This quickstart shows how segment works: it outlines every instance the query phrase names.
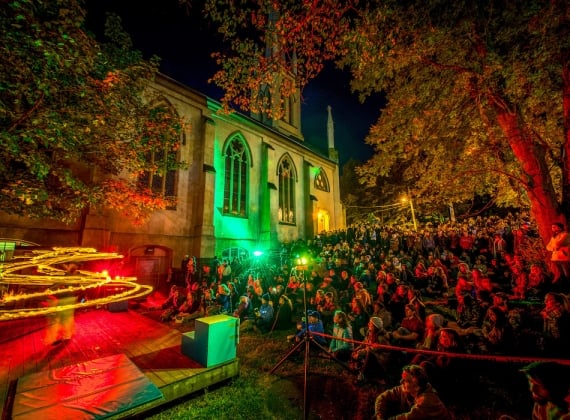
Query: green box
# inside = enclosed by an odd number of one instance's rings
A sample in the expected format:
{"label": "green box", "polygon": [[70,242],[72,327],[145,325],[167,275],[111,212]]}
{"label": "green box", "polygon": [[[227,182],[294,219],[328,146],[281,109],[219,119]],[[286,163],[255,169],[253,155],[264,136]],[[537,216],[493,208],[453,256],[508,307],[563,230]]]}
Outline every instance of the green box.
{"label": "green box", "polygon": [[182,335],[182,353],[205,367],[210,367],[230,361],[236,358],[237,345],[239,341],[239,318],[225,315],[217,315],[195,319],[195,331],[190,332]]}

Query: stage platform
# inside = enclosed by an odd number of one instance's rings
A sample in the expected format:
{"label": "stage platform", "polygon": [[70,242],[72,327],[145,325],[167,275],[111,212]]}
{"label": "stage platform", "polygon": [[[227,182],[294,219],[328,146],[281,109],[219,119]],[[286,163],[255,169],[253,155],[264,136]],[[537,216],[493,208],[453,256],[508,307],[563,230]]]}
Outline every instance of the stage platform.
{"label": "stage platform", "polygon": [[[30,418],[46,418],[45,416],[28,414],[30,398],[29,391],[39,382],[52,391],[36,391],[34,403],[39,405],[37,395],[46,396],[53,394],[44,405],[56,407],[63,403],[70,388],[66,385],[64,391],[53,392],[53,386],[61,390],[61,384],[53,380],[65,372],[92,372],[110,361],[123,369],[126,374],[112,376],[104,376],[106,383],[112,391],[99,393],[95,401],[106,409],[86,411],[84,417],[77,417],[77,413],[57,416],[57,420],[102,418],[111,419],[137,416],[162,405],[239,375],[239,362],[237,358],[211,367],[205,367],[182,353],[182,335],[193,330],[194,322],[182,325],[163,324],[156,320],[158,313],[145,315],[139,310],[112,312],[105,308],[76,311],[76,332],[71,340],[57,345],[44,345],[46,320],[40,317],[14,321],[0,322],[0,405],[2,409],[2,420]],[[130,400],[130,403],[111,403],[105,399],[112,398]],[[144,398],[135,398],[128,391],[145,394]],[[86,393],[84,388],[78,392]]]}

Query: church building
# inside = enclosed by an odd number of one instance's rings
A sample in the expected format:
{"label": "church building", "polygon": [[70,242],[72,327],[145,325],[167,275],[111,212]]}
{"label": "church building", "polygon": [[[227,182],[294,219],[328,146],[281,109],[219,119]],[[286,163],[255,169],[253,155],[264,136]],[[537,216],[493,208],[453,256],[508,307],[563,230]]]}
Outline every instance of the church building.
{"label": "church building", "polygon": [[160,98],[161,105],[171,107],[185,122],[177,158],[188,163],[187,169],[175,171],[162,177],[149,177],[145,181],[156,192],[176,197],[176,207],[155,212],[143,226],[136,226],[116,213],[90,210],[83,219],[70,226],[50,221],[36,221],[5,214],[0,215],[0,249],[5,257],[13,245],[70,246],[92,247],[102,251],[112,251],[123,255],[140,281],[154,283],[165,277],[172,267],[179,268],[181,260],[188,254],[204,262],[216,256],[220,259],[249,258],[256,251],[269,252],[279,250],[282,243],[313,239],[320,232],[345,229],[345,214],[340,201],[338,153],[335,149],[332,116],[329,107],[327,130],[328,155],[321,153],[304,142],[301,126],[301,111],[300,96],[296,94],[287,99],[285,116],[277,121],[253,115],[220,112],[220,103],[164,75],[159,75],[152,86]]}

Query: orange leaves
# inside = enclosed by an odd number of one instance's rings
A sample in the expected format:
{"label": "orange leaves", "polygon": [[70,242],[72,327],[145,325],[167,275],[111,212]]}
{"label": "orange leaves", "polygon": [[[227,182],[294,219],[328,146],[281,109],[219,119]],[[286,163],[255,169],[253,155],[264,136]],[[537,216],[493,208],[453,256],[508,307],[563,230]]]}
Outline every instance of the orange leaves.
{"label": "orange leaves", "polygon": [[113,87],[113,85],[119,81],[119,76],[118,71],[112,72],[114,71],[110,71],[111,72],[108,72],[106,77],[103,81],[103,84],[109,88]]}
{"label": "orange leaves", "polygon": [[106,180],[103,185],[104,191],[104,202],[107,207],[118,211],[125,216],[135,225],[140,225],[146,222],[150,217],[154,211],[163,210],[176,203],[171,200],[153,193],[150,189],[143,189],[139,188],[133,183],[119,178]]}
{"label": "orange leaves", "polygon": [[[207,2],[208,13],[220,26],[220,30],[230,42],[231,53],[215,54],[218,64],[223,66],[211,80],[225,91],[223,105],[227,110],[233,103],[246,111],[273,113],[273,118],[279,118],[279,109],[267,106],[267,94],[277,101],[285,99],[301,90],[310,80],[318,75],[327,60],[336,59],[344,50],[342,39],[349,28],[346,14],[354,6],[352,1],[326,0],[309,0],[259,1],[240,3],[241,11],[248,5],[248,20],[236,22],[234,16],[225,12],[236,5],[230,1],[222,0],[211,0]],[[278,75],[285,75],[289,78],[293,78],[293,84],[286,86],[279,85],[283,79]]]}

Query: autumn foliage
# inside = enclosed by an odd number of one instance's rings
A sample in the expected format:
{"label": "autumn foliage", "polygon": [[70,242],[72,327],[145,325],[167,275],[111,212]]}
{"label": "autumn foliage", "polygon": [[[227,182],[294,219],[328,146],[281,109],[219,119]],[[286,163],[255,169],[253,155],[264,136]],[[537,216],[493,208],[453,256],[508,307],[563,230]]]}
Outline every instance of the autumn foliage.
{"label": "autumn foliage", "polygon": [[0,82],[0,209],[6,212],[34,218],[49,218],[71,223],[88,208],[124,211],[128,209],[129,218],[136,224],[145,220],[153,211],[173,204],[161,196],[141,187],[136,179],[143,172],[158,173],[182,166],[174,159],[159,167],[148,164],[149,151],[156,149],[165,150],[176,156],[182,123],[172,112],[146,93],[158,69],[158,59],[143,60],[140,53],[132,50],[130,38],[122,31],[119,18],[109,17],[106,28],[106,41],[100,43],[84,29],[85,12],[78,1],[41,2],[23,0],[4,2],[0,12],[0,72],[2,78]]}
{"label": "autumn foliage", "polygon": [[570,6],[566,0],[519,0],[507,2],[447,0],[373,1],[343,0],[263,1],[206,0],[206,11],[227,38],[229,48],[220,55],[220,69],[213,80],[226,90],[224,101],[251,109],[264,108],[254,91],[273,82],[278,67],[295,76],[295,83],[300,90],[330,61],[352,73],[352,89],[363,99],[375,92],[386,94],[387,104],[366,140],[375,150],[374,156],[357,170],[361,181],[379,202],[393,200],[393,191],[409,189],[420,212],[430,212],[483,195],[490,196],[496,205],[517,207],[529,211],[536,220],[543,240],[548,240],[551,222],[567,220],[570,209]]}

